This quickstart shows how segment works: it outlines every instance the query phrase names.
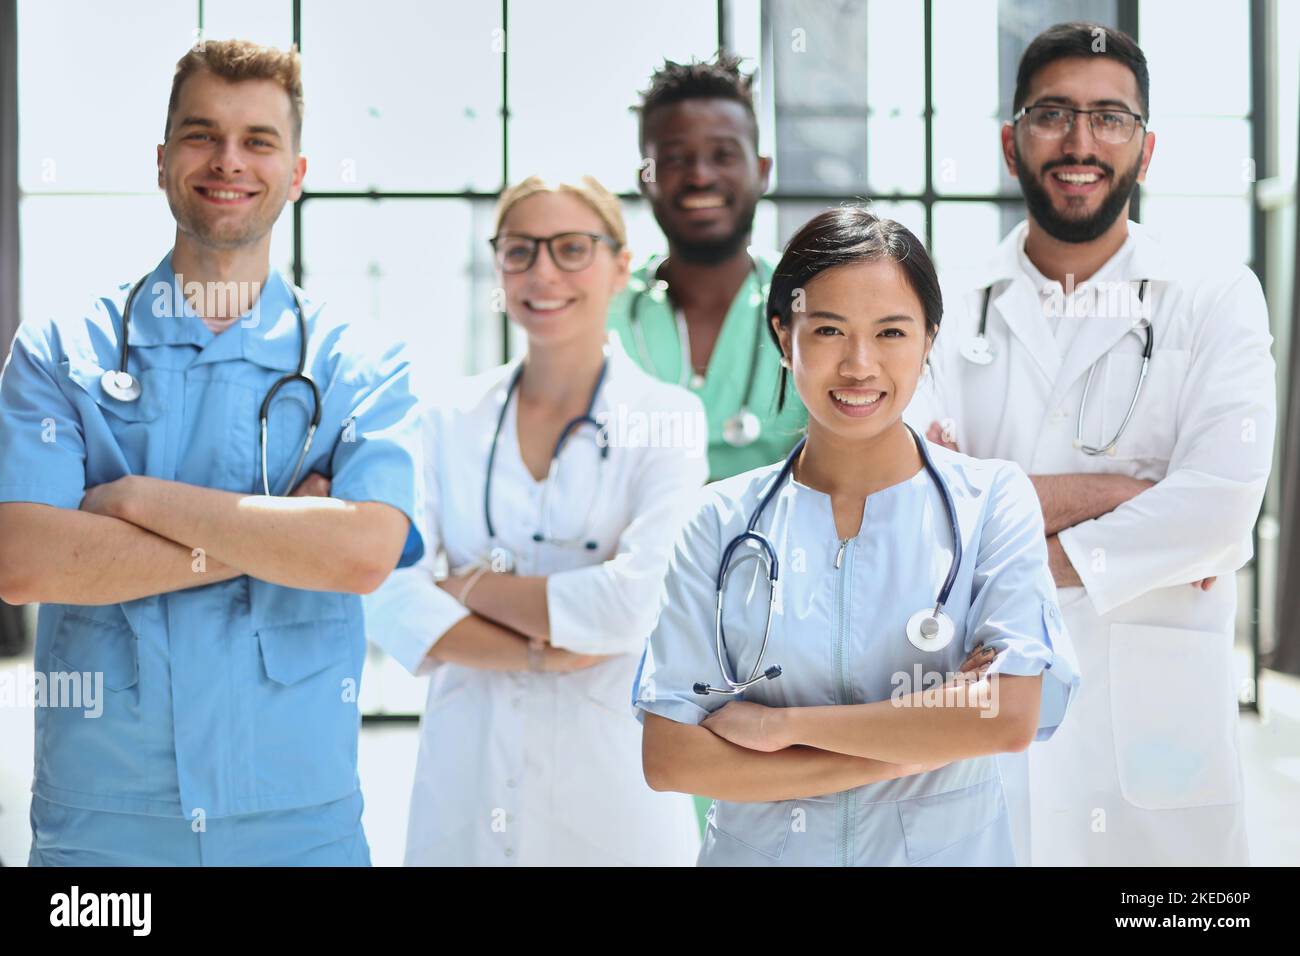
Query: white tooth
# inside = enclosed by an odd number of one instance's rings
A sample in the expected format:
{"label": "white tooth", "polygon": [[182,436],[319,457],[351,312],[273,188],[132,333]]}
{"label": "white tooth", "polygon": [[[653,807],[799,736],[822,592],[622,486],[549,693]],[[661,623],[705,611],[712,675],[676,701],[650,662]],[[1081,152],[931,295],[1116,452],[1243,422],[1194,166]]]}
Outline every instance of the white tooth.
{"label": "white tooth", "polygon": [[850,395],[842,392],[833,392],[832,394],[835,399],[845,404],[857,406],[864,406],[872,404],[879,400],[883,393],[877,392],[867,396]]}

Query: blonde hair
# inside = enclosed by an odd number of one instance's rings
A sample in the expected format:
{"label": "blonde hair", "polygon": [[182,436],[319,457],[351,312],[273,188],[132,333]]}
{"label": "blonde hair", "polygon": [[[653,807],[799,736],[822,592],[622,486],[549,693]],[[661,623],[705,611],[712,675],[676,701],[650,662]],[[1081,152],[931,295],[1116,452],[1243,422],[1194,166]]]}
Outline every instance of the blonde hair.
{"label": "blonde hair", "polygon": [[186,79],[199,71],[207,71],[230,82],[260,79],[276,81],[289,95],[294,146],[300,144],[304,103],[300,56],[295,45],[286,51],[245,40],[226,40],[206,40],[194,46],[177,62],[169,100],[164,136],[164,142],[170,132],[172,116],[178,104],[180,89]]}
{"label": "blonde hair", "polygon": [[534,195],[543,193],[552,194],[567,193],[575,196],[592,209],[602,221],[610,237],[616,241],[620,249],[626,245],[627,235],[619,199],[591,175],[583,175],[577,184],[569,183],[551,183],[538,176],[531,176],[503,190],[498,200],[495,213],[494,234],[499,234],[503,222],[510,209],[519,202]]}

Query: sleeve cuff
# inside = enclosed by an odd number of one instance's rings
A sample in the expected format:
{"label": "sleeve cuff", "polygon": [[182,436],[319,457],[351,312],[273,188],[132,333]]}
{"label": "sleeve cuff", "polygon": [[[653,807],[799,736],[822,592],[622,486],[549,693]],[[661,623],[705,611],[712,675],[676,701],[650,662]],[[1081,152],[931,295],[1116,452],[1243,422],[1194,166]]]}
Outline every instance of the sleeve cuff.
{"label": "sleeve cuff", "polygon": [[333,497],[347,501],[380,503],[395,508],[407,517],[410,526],[397,567],[403,569],[413,566],[423,558],[425,549],[423,537],[419,530],[421,517],[414,502],[408,497],[387,493],[387,489],[370,487],[366,481],[343,481],[336,484],[332,482],[330,492]]}
{"label": "sleeve cuff", "polygon": [[1102,581],[1104,574],[1093,570],[1087,543],[1081,540],[1078,530],[1081,524],[1058,532],[1057,537],[1070,562],[1083,585],[1088,599],[1098,615],[1104,615],[1122,602],[1113,600],[1104,587]]}
{"label": "sleeve cuff", "polygon": [[1063,720],[1069,704],[1081,681],[1077,665],[1070,654],[1063,651],[1068,645],[1064,632],[1064,624],[1060,610],[1055,602],[1049,600],[1042,603],[1043,643],[1030,650],[1013,645],[999,652],[988,673],[1027,677],[1042,676],[1038,725],[1035,740],[1040,741],[1049,739]]}
{"label": "sleeve cuff", "polygon": [[408,529],[408,534],[396,567],[398,569],[403,569],[413,566],[422,559],[425,549],[423,538],[412,520]]}
{"label": "sleeve cuff", "polygon": [[419,566],[396,572],[376,591],[363,597],[367,637],[415,676],[429,673],[436,666],[428,657],[429,651],[448,630],[470,615],[470,611],[449,595],[438,589],[427,567]]}
{"label": "sleeve cuff", "polygon": [[[565,586],[563,572],[547,575],[546,584],[547,614],[551,645],[556,648],[576,653],[593,653],[590,642],[585,640],[583,632],[591,616],[590,603],[586,602],[585,614],[583,596],[570,594],[571,589]],[[583,567],[582,571],[591,570]]]}
{"label": "sleeve cuff", "polygon": [[78,509],[86,491],[84,486],[74,488],[70,487],[62,489],[42,484],[9,484],[0,486],[0,503],[33,503],[74,510]]}
{"label": "sleeve cuff", "polygon": [[552,574],[547,577],[547,606],[550,643],[557,648],[580,654],[641,654],[654,620],[638,620],[634,609],[610,607],[603,584],[606,571],[601,565],[595,565]]}
{"label": "sleeve cuff", "polygon": [[638,722],[644,723],[644,714],[648,712],[683,724],[698,725],[711,713],[697,704],[678,698],[666,698],[656,699],[638,696],[634,703],[636,710],[635,715]]}

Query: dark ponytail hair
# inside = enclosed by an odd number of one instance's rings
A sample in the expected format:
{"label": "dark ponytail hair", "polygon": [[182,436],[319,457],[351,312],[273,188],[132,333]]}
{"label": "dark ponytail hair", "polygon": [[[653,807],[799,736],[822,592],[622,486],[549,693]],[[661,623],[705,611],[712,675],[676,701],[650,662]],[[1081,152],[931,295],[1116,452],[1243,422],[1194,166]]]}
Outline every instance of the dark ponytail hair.
{"label": "dark ponytail hair", "polygon": [[[771,281],[766,311],[770,336],[780,350],[780,340],[769,319],[776,316],[782,329],[789,329],[793,318],[795,296],[817,275],[836,266],[887,259],[897,262],[923,306],[927,337],[932,339],[938,333],[942,312],[942,297],[934,265],[920,240],[907,228],[895,221],[878,217],[865,206],[848,205],[824,211],[809,221],[789,240]],[[778,381],[777,410],[784,409],[788,372],[782,365]]]}

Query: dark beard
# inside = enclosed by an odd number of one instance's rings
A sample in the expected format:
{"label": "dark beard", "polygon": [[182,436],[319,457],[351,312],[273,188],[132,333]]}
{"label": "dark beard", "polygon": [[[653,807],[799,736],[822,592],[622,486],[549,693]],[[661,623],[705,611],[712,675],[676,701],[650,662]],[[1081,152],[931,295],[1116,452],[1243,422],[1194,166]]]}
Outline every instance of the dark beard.
{"label": "dark beard", "polygon": [[[1086,243],[1096,239],[1112,226],[1135,191],[1141,159],[1140,155],[1131,168],[1116,180],[1112,167],[1093,158],[1089,159],[1086,164],[1099,166],[1112,180],[1113,186],[1095,213],[1083,219],[1063,217],[1056,211],[1046,190],[1036,178],[1020,177],[1021,190],[1030,214],[1046,233],[1059,241],[1071,243]],[[1038,175],[1044,176],[1057,166],[1086,165],[1072,158],[1047,164]],[[1018,167],[1023,169],[1024,165],[1017,145],[1015,152]]]}
{"label": "dark beard", "polygon": [[697,241],[685,239],[673,234],[660,223],[674,254],[682,260],[696,265],[709,266],[717,265],[731,258],[746,247],[752,230],[757,203],[756,198],[738,218],[736,227],[731,234],[719,240]]}

